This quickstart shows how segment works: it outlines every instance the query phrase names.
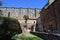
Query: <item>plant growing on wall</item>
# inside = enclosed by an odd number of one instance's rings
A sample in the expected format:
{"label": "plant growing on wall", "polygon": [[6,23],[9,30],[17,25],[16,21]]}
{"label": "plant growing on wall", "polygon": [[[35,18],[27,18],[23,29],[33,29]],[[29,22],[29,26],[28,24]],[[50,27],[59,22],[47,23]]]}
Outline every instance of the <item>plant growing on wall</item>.
{"label": "plant growing on wall", "polygon": [[10,40],[13,35],[22,33],[21,27],[19,22],[18,21],[18,20],[7,17],[0,17],[0,40],[4,40],[2,39],[6,40]]}
{"label": "plant growing on wall", "polygon": [[29,33],[22,33],[21,34],[17,34],[11,38],[13,39],[11,40],[43,40],[43,39],[36,36]]}
{"label": "plant growing on wall", "polygon": [[26,26],[26,30],[27,28],[27,20],[30,18],[26,15],[23,16],[23,17],[25,20]]}

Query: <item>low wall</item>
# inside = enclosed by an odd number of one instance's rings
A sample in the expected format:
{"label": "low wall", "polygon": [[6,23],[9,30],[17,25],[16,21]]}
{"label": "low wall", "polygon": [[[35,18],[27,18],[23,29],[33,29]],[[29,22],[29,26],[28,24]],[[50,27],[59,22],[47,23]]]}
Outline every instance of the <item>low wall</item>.
{"label": "low wall", "polygon": [[32,34],[44,39],[45,40],[60,40],[60,35],[51,34],[47,33],[41,33],[33,32],[29,32]]}

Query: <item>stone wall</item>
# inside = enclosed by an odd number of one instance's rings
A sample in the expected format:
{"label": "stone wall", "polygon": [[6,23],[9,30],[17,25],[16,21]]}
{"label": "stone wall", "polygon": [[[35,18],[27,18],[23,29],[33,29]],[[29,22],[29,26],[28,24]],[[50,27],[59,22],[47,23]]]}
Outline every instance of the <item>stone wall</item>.
{"label": "stone wall", "polygon": [[[40,13],[41,17],[41,19],[44,29],[45,33],[47,30],[47,33],[49,29],[51,31],[49,32],[58,33],[59,33],[60,32],[59,29],[60,31],[59,27],[60,29],[59,25],[60,27],[60,20],[59,22],[60,18],[60,7],[59,3],[60,5],[60,0],[57,0],[50,5],[48,6],[50,7],[46,8],[44,7]],[[58,31],[59,31],[59,32],[58,32]]]}
{"label": "stone wall", "polygon": [[39,16],[36,21],[36,28],[35,28],[37,32],[43,32],[43,28],[42,24],[41,19]]}
{"label": "stone wall", "polygon": [[[26,30],[24,29],[25,22],[23,17],[24,15],[28,15],[29,18],[29,20],[27,21],[27,27],[28,27],[28,30],[30,28],[30,31],[32,26],[34,26],[33,30],[35,31],[35,27],[36,27],[36,20],[39,17],[39,13],[41,10],[37,8],[13,8],[13,7],[12,8],[4,8],[2,7],[2,8],[0,8],[1,11],[2,11],[4,17],[8,17],[8,14],[10,15],[9,17],[11,18],[14,18],[17,19],[20,22],[22,30]],[[35,23],[34,23],[35,20]],[[9,13],[10,13],[10,14]]]}
{"label": "stone wall", "polygon": [[10,12],[10,17],[12,18],[19,19],[23,19],[24,14],[25,15],[28,15],[30,17],[28,18],[35,19],[38,17],[39,17],[39,13],[41,10],[37,8],[2,8],[4,7],[0,8],[1,11],[2,9],[3,16],[8,17],[8,13]]}

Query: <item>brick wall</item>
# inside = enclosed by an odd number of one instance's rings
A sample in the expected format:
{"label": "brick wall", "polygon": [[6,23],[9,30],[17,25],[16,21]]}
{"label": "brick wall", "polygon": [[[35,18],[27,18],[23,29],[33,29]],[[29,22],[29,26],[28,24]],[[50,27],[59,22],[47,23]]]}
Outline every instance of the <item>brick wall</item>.
{"label": "brick wall", "polygon": [[60,26],[59,28],[60,24],[60,7],[59,3],[60,5],[60,0],[57,0],[53,3],[46,9],[43,8],[40,14],[41,15],[41,19],[43,24],[43,26],[46,31],[50,29],[51,30],[55,31],[59,30]]}

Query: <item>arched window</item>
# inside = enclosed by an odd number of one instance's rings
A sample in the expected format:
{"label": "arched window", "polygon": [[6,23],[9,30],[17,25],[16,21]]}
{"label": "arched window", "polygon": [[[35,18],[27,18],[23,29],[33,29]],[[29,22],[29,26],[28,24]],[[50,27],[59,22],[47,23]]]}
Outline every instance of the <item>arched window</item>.
{"label": "arched window", "polygon": [[27,15],[27,9],[23,9],[23,16],[26,15]]}
{"label": "arched window", "polygon": [[16,9],[15,12],[16,15],[19,15],[19,9]]}

